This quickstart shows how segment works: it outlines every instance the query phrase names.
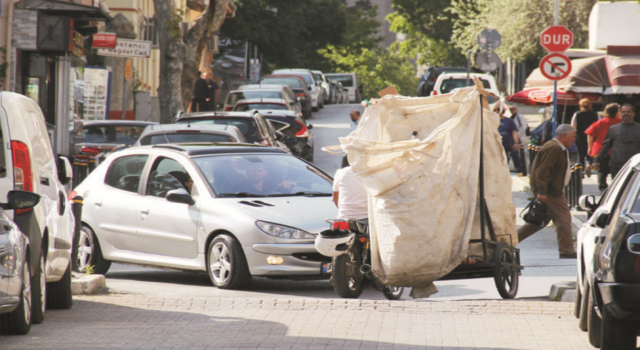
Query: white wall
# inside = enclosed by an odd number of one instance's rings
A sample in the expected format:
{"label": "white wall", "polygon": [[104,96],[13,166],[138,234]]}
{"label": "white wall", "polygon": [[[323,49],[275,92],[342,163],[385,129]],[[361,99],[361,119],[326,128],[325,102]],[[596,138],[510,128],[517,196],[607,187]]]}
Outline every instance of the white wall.
{"label": "white wall", "polygon": [[589,18],[589,50],[604,49],[609,45],[640,46],[640,4],[635,1],[625,1],[621,2],[599,2],[595,4]]}

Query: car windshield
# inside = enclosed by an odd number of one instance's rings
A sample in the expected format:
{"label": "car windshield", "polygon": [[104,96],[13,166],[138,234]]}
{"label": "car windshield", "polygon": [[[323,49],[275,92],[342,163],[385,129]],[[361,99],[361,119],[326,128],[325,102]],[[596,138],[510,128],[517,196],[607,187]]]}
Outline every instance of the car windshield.
{"label": "car windshield", "polygon": [[288,85],[292,88],[302,88],[303,84],[301,80],[297,78],[265,78],[259,82],[262,84]]}
{"label": "car windshield", "polygon": [[352,76],[348,75],[342,75],[344,76],[338,75],[335,75],[331,76],[332,81],[333,80],[342,83],[343,86],[346,87],[353,87],[353,80]]}
{"label": "car windshield", "polygon": [[259,110],[286,110],[288,109],[286,105],[281,104],[269,103],[252,103],[248,104],[242,104],[236,105],[234,111],[248,111],[256,109]]}
{"label": "car windshield", "polygon": [[193,159],[211,187],[218,197],[269,197],[292,196],[332,196],[332,179],[311,165],[297,158],[287,154],[232,154],[230,155],[222,155],[195,157]]}
{"label": "car windshield", "polygon": [[244,91],[240,92],[229,93],[228,104],[232,105],[236,103],[240,100],[247,99],[271,98],[282,98],[281,92],[277,91]]}
{"label": "car windshield", "polygon": [[236,126],[249,143],[259,142],[262,138],[259,132],[256,122],[253,118],[218,117],[220,118],[184,118],[174,122],[177,124],[185,124],[189,123],[194,124],[210,124],[229,125]]}
{"label": "car windshield", "polygon": [[151,145],[167,143],[175,143],[198,142],[237,142],[234,138],[228,135],[224,134],[198,133],[186,133],[182,132],[180,133],[160,134],[147,136],[140,140],[141,145]]}
{"label": "car windshield", "polygon": [[[467,85],[467,79],[465,78],[457,79],[454,78],[450,79],[443,79],[440,90],[442,94],[446,94],[452,91],[457,88],[460,88],[473,85],[473,81],[469,78],[469,82]],[[488,80],[480,79],[482,81],[484,88],[489,89],[491,88],[490,84]]]}

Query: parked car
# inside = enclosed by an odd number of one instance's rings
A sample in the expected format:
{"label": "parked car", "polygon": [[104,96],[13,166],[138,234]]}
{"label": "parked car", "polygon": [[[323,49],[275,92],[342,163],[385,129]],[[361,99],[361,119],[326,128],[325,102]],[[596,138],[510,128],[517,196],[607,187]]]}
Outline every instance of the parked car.
{"label": "parked car", "polygon": [[15,223],[5,214],[5,210],[23,210],[32,208],[40,201],[40,196],[32,192],[20,191],[9,191],[7,198],[7,203],[0,203],[0,263],[0,291],[0,334],[15,335],[23,335],[29,332],[32,322],[32,302],[31,279],[29,257],[30,250],[29,239],[23,234]]}
{"label": "parked car", "polygon": [[98,121],[84,121],[82,126],[83,130],[82,143],[75,144],[75,154],[85,147],[94,147],[103,148],[107,147],[114,148],[128,147],[133,145],[139,138],[143,130],[150,125],[156,125],[159,123],[144,121],[118,120],[102,120]]}
{"label": "parked car", "polygon": [[147,126],[134,146],[162,144],[162,143],[207,142],[223,142],[246,143],[247,141],[238,128],[232,125],[199,125],[195,126],[190,124],[160,124]]}
{"label": "parked car", "polygon": [[296,109],[290,105],[286,101],[282,99],[272,98],[261,98],[257,99],[251,99],[239,100],[234,107],[233,111],[240,111],[263,110],[289,110],[299,115],[302,115],[299,110]]}
{"label": "parked car", "polygon": [[[437,79],[441,74],[446,73],[467,73],[467,67],[450,67],[436,66],[432,66],[428,67],[420,78],[420,80],[417,91],[417,96],[422,97],[431,96],[435,84]],[[478,70],[472,70],[473,73],[478,73]]]}
{"label": "parked car", "polygon": [[256,115],[252,112],[199,112],[195,113],[182,114],[175,122],[177,124],[208,125],[212,124],[225,125],[231,125],[237,127],[248,142],[268,146],[273,146],[288,150],[288,148],[285,144],[286,136],[276,132],[272,126],[260,115]]}
{"label": "parked car", "polygon": [[578,232],[578,279],[576,303],[576,314],[580,319],[580,328],[588,331],[589,340],[592,345],[603,350],[612,350],[635,349],[640,323],[640,253],[640,155],[635,155],[623,167],[597,204],[593,195],[587,195],[580,198],[580,205],[592,214],[587,222]]}
{"label": "parked car", "polygon": [[318,81],[323,90],[324,95],[324,99],[323,104],[327,104],[332,103],[331,89],[330,84],[327,79],[324,75],[322,71],[318,70],[313,70],[311,71],[315,76],[317,83]]}
{"label": "parked car", "polygon": [[295,93],[288,85],[273,85],[251,84],[239,86],[238,90],[229,92],[225,101],[224,108],[225,111],[229,111],[233,110],[235,105],[239,100],[259,98],[276,98],[285,100],[290,107],[300,113],[302,112],[302,106]]}
{"label": "parked car", "polygon": [[360,101],[362,93],[362,87],[359,83],[358,78],[356,73],[324,73],[325,77],[337,82],[340,82],[347,91],[348,93],[348,102],[357,103]]}
{"label": "parked car", "polygon": [[[113,262],[186,270],[206,271],[215,286],[226,289],[239,289],[248,286],[252,276],[306,278],[329,278],[322,273],[331,261],[318,253],[314,245],[314,237],[326,227],[325,219],[336,217],[337,211],[330,199],[332,194],[332,179],[320,169],[277,148],[243,144],[232,144],[209,146],[172,144],[131,148],[113,154],[96,168],[75,190],[84,198],[82,215],[83,233],[88,239],[85,249],[90,252],[86,263],[95,266],[96,273],[105,273]],[[186,176],[194,181],[190,188],[178,179]]]}
{"label": "parked car", "polygon": [[68,159],[54,155],[42,110],[32,99],[20,94],[9,92],[0,92],[0,144],[5,145],[0,152],[0,195],[5,195],[14,189],[36,193],[42,197],[33,208],[17,209],[7,214],[29,239],[30,244],[29,265],[31,270],[32,322],[36,324],[43,322],[46,308],[70,308],[73,302],[71,288],[71,257],[75,223],[64,185],[70,182],[72,175],[71,167]]}
{"label": "parked car", "polygon": [[349,103],[349,99],[348,92],[339,81],[335,81],[331,79],[329,79],[330,82],[332,86],[334,92],[335,102],[333,103],[342,104]]}
{"label": "parked car", "polygon": [[303,115],[305,119],[309,119],[312,115],[311,92],[302,77],[291,75],[265,75],[260,81],[260,85],[287,85],[295,92],[297,97],[301,104]]}
{"label": "parked car", "polygon": [[285,143],[294,155],[298,156],[310,162],[314,160],[313,135],[311,132],[313,125],[309,124],[299,115],[292,111],[276,110],[262,110],[258,112],[270,122],[274,129],[289,137]]}
{"label": "parked car", "polygon": [[[475,85],[471,77],[475,76],[479,78],[485,89],[495,94],[495,96],[499,96],[500,94],[494,77],[488,74],[471,73],[468,75],[465,73],[445,73],[440,75],[437,79],[433,89],[430,95],[440,95],[449,93],[458,88]],[[490,95],[486,98],[490,104],[495,102],[499,99]]]}
{"label": "parked car", "polygon": [[312,110],[316,111],[324,107],[324,89],[320,86],[320,82],[316,80],[315,75],[308,69],[276,69],[270,74],[275,75],[293,75],[302,77],[307,85],[310,91],[311,95],[311,102]]}

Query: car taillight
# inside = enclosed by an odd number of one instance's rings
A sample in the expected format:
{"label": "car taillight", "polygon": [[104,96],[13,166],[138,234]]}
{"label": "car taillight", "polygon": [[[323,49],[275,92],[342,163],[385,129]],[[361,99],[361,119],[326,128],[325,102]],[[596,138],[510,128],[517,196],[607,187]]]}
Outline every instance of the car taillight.
{"label": "car taillight", "polygon": [[78,196],[76,191],[71,191],[68,195],[68,199],[69,201],[73,201],[74,197]]}
{"label": "car taillight", "polygon": [[348,231],[350,229],[349,222],[343,221],[336,221],[334,222],[333,223],[333,229],[336,230],[346,230]]}
{"label": "car taillight", "polygon": [[[13,141],[11,142],[14,170],[14,189],[33,192],[33,182],[29,151],[27,145],[19,141]],[[27,209],[15,209],[15,214],[22,214],[31,210],[31,208]]]}
{"label": "car taillight", "polygon": [[303,100],[307,98],[306,97],[304,93],[300,93],[302,94],[298,94],[296,95],[298,98]]}
{"label": "car taillight", "polygon": [[267,139],[263,139],[258,143],[264,146],[271,146],[268,140]]}
{"label": "car taillight", "polygon": [[297,137],[309,137],[309,131],[307,127],[302,123],[301,122],[296,120],[297,123],[300,124],[301,128],[294,136]]}
{"label": "car taillight", "polygon": [[225,111],[232,111],[232,106],[226,106],[225,109]]}
{"label": "car taillight", "polygon": [[432,93],[433,95],[437,95],[438,94],[437,91],[434,90]]}

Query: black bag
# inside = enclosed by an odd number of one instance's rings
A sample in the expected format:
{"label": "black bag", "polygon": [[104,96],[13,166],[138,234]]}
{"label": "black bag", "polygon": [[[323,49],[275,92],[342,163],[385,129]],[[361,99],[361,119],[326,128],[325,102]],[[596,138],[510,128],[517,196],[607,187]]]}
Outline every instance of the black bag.
{"label": "black bag", "polygon": [[526,222],[533,225],[537,225],[543,227],[547,222],[549,216],[546,204],[541,202],[534,198],[524,209],[520,214],[521,218]]}
{"label": "black bag", "polygon": [[529,126],[528,125],[525,131],[525,135],[527,136],[531,136],[531,131]]}

